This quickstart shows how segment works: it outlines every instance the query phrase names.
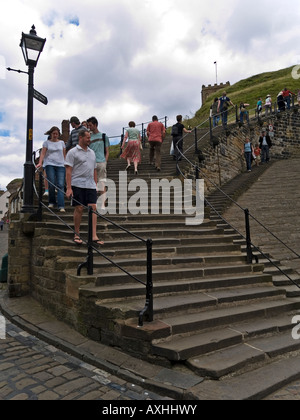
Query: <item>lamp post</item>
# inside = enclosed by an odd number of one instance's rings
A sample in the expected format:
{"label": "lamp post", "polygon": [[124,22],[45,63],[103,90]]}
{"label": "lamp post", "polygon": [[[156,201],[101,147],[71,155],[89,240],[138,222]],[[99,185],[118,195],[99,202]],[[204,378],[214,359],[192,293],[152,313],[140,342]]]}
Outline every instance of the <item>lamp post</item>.
{"label": "lamp post", "polygon": [[38,62],[41,53],[45,44],[46,40],[37,36],[34,25],[33,25],[29,34],[22,33],[22,36],[20,44],[23,54],[25,62],[28,67],[28,96],[27,119],[26,148],[26,160],[24,166],[24,178],[23,201],[23,205],[21,211],[23,213],[34,213],[33,200],[33,192],[34,166],[32,161],[33,147],[33,110],[34,88],[34,70]]}

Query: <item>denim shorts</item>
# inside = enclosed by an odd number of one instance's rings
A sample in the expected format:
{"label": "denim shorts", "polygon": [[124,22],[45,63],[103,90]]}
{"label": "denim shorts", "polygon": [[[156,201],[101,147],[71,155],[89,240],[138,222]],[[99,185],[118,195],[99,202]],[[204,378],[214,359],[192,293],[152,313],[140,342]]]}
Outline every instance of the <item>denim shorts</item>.
{"label": "denim shorts", "polygon": [[83,206],[87,206],[91,204],[96,204],[98,198],[96,189],[90,189],[80,188],[72,186],[73,196],[72,202],[72,206],[75,207],[83,205]]}

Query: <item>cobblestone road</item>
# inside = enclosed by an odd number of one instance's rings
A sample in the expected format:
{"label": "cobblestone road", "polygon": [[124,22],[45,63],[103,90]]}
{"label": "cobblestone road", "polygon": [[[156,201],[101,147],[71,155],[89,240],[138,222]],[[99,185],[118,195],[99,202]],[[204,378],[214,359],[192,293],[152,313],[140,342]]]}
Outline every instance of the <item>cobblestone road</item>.
{"label": "cobblestone road", "polygon": [[124,400],[149,400],[160,400],[167,399],[125,381],[67,354],[21,330],[6,320],[6,339],[0,339],[0,400]]}

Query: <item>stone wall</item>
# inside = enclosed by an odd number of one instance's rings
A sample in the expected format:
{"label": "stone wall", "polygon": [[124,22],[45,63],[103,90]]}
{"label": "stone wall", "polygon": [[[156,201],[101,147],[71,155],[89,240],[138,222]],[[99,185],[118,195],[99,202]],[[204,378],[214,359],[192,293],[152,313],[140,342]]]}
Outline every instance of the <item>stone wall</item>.
{"label": "stone wall", "polygon": [[230,83],[229,81],[225,84],[221,83],[221,84],[208,85],[208,86],[203,85],[202,88],[201,97],[202,95],[202,105],[206,102],[209,96],[218,91],[222,89],[223,89],[225,92],[227,88],[230,87]]}
{"label": "stone wall", "polygon": [[[226,133],[222,128],[218,128],[218,134],[214,135],[213,139],[220,143],[215,147],[207,143],[199,146],[203,152],[206,160],[200,164],[201,171],[217,186],[222,186],[239,174],[246,170],[246,163],[242,152],[245,140],[248,136],[254,146],[258,142],[262,128],[271,129],[270,134],[272,140],[273,146],[271,150],[271,159],[286,159],[293,156],[300,156],[300,110],[297,106],[293,111],[273,115],[270,119],[253,122],[249,125],[246,124],[242,126],[238,124],[229,127]],[[206,180],[206,192],[212,192],[217,188],[210,182]]]}

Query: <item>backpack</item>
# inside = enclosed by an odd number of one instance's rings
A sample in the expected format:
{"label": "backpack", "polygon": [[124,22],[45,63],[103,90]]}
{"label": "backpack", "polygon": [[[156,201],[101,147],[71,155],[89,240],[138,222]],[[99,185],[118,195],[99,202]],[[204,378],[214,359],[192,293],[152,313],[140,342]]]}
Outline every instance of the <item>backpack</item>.
{"label": "backpack", "polygon": [[172,126],[171,136],[175,137],[179,135],[179,130],[177,124],[176,124]]}

